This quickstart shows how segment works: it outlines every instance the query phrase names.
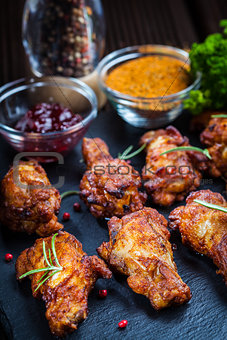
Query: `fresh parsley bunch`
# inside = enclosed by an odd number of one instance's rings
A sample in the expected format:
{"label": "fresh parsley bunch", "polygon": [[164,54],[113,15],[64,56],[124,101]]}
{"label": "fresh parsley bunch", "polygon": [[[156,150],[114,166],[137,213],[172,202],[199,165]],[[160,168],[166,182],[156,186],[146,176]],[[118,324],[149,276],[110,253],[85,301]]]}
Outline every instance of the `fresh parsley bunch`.
{"label": "fresh parsley bunch", "polygon": [[190,92],[190,97],[184,101],[184,108],[189,110],[194,114],[198,114],[205,109],[215,109],[213,110],[227,109],[227,20],[222,20],[219,25],[224,28],[223,33],[217,33],[209,35],[202,44],[194,43],[189,54],[191,62],[191,71],[193,78],[199,70],[202,74],[201,89]]}

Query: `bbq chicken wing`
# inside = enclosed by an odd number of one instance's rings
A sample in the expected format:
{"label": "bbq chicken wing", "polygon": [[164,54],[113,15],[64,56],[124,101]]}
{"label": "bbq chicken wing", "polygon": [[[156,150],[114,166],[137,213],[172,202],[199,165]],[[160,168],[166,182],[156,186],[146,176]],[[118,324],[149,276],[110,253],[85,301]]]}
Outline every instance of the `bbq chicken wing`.
{"label": "bbq chicken wing", "polygon": [[[111,273],[103,261],[96,256],[88,256],[82,249],[81,243],[72,235],[66,232],[60,231],[56,237],[55,242],[56,255],[62,270],[52,276],[37,289],[40,280],[44,272],[40,272],[30,275],[32,292],[34,297],[43,299],[46,306],[46,317],[49,323],[50,329],[53,334],[61,337],[77,329],[77,324],[87,318],[88,311],[87,304],[88,296],[96,281],[100,277],[107,278],[111,278]],[[47,267],[43,253],[43,241],[45,241],[45,250],[51,249],[52,236],[47,238],[36,240],[34,246],[23,251],[17,260],[16,265],[17,278],[31,270]],[[53,256],[52,261],[56,265]]]}
{"label": "bbq chicken wing", "polygon": [[212,161],[210,161],[209,168],[211,175],[215,177],[218,177],[222,175],[227,180],[227,118],[212,118],[209,122],[208,126],[206,128],[202,133],[200,137],[202,143],[206,145],[212,158]]}
{"label": "bbq chicken wing", "polygon": [[217,273],[223,276],[227,286],[227,214],[221,211],[209,208],[194,202],[195,199],[225,207],[227,208],[227,203],[223,197],[219,193],[215,193],[209,190],[202,190],[190,194],[186,200],[187,204],[184,206],[179,207],[172,211],[169,217],[170,221],[170,226],[173,230],[179,228],[182,238],[182,243],[194,250],[211,258],[215,264],[219,269]]}
{"label": "bbq chicken wing", "polygon": [[96,217],[111,217],[115,215],[120,217],[128,213],[142,209],[146,199],[146,194],[138,191],[142,184],[139,173],[130,165],[125,161],[117,158],[113,159],[109,152],[108,148],[104,141],[99,138],[90,139],[88,138],[83,138],[82,151],[84,159],[87,165],[87,170],[82,179],[80,184],[81,198],[89,208],[92,214]]}
{"label": "bbq chicken wing", "polygon": [[127,282],[134,292],[144,295],[149,299],[153,307],[157,310],[173,305],[181,304],[188,301],[191,297],[190,290],[188,286],[183,282],[177,272],[176,264],[174,262],[172,249],[169,240],[170,235],[167,226],[167,222],[164,217],[157,212],[157,210],[149,208],[143,208],[143,209],[125,216],[121,219],[113,216],[108,223],[110,241],[102,244],[97,250],[99,254],[114,270],[119,272],[128,276]]}
{"label": "bbq chicken wing", "polygon": [[59,212],[61,199],[58,190],[52,187],[43,168],[36,161],[28,161],[26,162],[20,162],[18,166],[12,167],[1,182],[0,191],[0,220],[2,224],[10,228],[11,230],[21,232],[26,232],[29,234],[36,232],[39,236],[47,236],[64,227],[62,224],[58,223],[55,213]]}
{"label": "bbq chicken wing", "polygon": [[142,177],[145,182],[145,188],[154,203],[164,206],[168,206],[174,203],[174,201],[182,201],[187,193],[196,189],[200,185],[200,181],[202,177],[200,170],[205,169],[206,167],[206,157],[201,153],[189,151],[176,151],[160,156],[160,154],[170,149],[182,146],[189,146],[188,139],[182,136],[178,130],[171,126],[168,126],[165,130],[161,129],[156,131],[150,131],[144,134],[141,139],[140,144],[147,144],[146,149],[147,153],[146,160],[146,164],[143,169],[142,173]]}

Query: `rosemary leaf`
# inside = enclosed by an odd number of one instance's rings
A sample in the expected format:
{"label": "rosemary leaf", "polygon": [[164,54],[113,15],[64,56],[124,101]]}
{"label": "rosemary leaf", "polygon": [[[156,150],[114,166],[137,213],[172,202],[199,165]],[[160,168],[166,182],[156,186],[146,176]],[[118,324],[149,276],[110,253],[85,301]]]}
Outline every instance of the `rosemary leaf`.
{"label": "rosemary leaf", "polygon": [[55,246],[55,239],[58,234],[57,232],[52,238],[51,242],[52,250],[55,260],[55,261],[59,267],[59,268],[63,269],[62,268],[59,263],[56,253]]}
{"label": "rosemary leaf", "polygon": [[133,148],[133,145],[130,145],[123,153],[123,154],[121,155],[126,156],[130,153]]}
{"label": "rosemary leaf", "polygon": [[45,272],[40,278],[37,282],[37,284],[46,276],[48,272]]}
{"label": "rosemary leaf", "polygon": [[44,258],[48,266],[51,266],[47,258],[45,246],[45,241],[43,241],[43,252]]}
{"label": "rosemary leaf", "polygon": [[130,154],[126,153],[128,154],[124,154],[124,152],[119,158],[119,159],[126,160],[132,158],[138,154],[146,147],[146,143],[144,144],[138,149]]}
{"label": "rosemary leaf", "polygon": [[171,152],[178,151],[194,151],[202,153],[209,159],[213,159],[212,158],[209,153],[208,149],[204,149],[204,150],[200,148],[191,146],[180,146],[182,147],[178,147],[167,150],[159,155],[160,156],[165,155],[163,154],[167,154]]}
{"label": "rosemary leaf", "polygon": [[120,158],[126,156],[133,148],[133,146],[131,145],[121,154],[120,152],[118,155],[119,160],[120,159],[124,159],[125,158]]}
{"label": "rosemary leaf", "polygon": [[227,114],[219,114],[215,115],[210,116],[213,118],[227,118]]}
{"label": "rosemary leaf", "polygon": [[49,251],[49,258],[51,266],[54,266],[51,258],[51,253],[50,249],[48,249]]}
{"label": "rosemary leaf", "polygon": [[195,202],[208,208],[209,208],[221,211],[227,213],[227,208],[214,204],[210,203],[197,199],[195,199],[194,202]]}
{"label": "rosemary leaf", "polygon": [[209,153],[208,149],[204,149],[204,152],[203,152],[205,156],[209,159],[212,159],[211,155]]}
{"label": "rosemary leaf", "polygon": [[43,282],[44,283],[51,277],[55,274],[61,270],[57,270],[53,272],[41,282],[39,284],[35,290],[34,291],[34,292],[38,290],[39,289],[42,284],[43,286]]}
{"label": "rosemary leaf", "polygon": [[[19,279],[25,278],[26,277],[32,274],[38,273],[39,272],[52,270],[54,269],[53,268],[55,269],[56,267],[45,267],[47,268],[41,268],[32,270],[20,276]],[[51,268],[52,268],[51,270],[50,268]]]}
{"label": "rosemary leaf", "polygon": [[68,196],[73,195],[79,195],[80,193],[80,191],[67,191],[61,194],[61,199],[62,199]]}

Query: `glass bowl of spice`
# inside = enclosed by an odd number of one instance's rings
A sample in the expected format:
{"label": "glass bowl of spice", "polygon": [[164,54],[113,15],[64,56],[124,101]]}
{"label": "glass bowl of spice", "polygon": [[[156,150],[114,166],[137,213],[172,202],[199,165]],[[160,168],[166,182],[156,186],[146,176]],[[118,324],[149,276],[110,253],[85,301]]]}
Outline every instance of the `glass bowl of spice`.
{"label": "glass bowl of spice", "polygon": [[130,124],[137,127],[152,128],[157,128],[168,124],[179,116],[182,111],[184,99],[188,98],[190,91],[199,88],[201,80],[201,74],[196,74],[196,79],[192,79],[190,73],[190,65],[189,54],[183,50],[169,46],[159,45],[143,45],[130,47],[115,51],[106,56],[100,63],[98,68],[99,76],[99,84],[101,88],[106,94],[109,100],[121,118]]}
{"label": "glass bowl of spice", "polygon": [[49,162],[57,160],[53,153],[59,153],[64,155],[73,148],[85,134],[90,124],[95,118],[97,114],[97,102],[96,97],[92,89],[82,82],[77,80],[72,81],[62,77],[40,77],[42,78],[21,79],[4,85],[0,90],[0,132],[9,144],[19,152],[28,152],[27,157],[31,152],[31,157],[35,157],[35,153],[39,153],[37,160],[45,162]]}

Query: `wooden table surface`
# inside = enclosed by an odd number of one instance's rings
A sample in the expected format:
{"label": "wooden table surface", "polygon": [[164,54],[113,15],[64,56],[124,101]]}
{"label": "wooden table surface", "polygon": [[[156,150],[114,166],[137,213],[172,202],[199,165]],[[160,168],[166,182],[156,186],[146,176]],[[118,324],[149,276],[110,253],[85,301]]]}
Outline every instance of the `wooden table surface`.
{"label": "wooden table surface", "polygon": [[[201,41],[209,34],[219,30],[219,21],[223,18],[227,18],[227,0],[102,0],[104,8],[107,26],[106,45],[106,53],[130,45],[151,43],[158,44],[167,44],[180,47],[189,48],[194,41]],[[24,0],[1,0],[0,21],[1,32],[0,39],[0,53],[1,57],[0,68],[0,85],[24,76],[28,74],[28,66],[22,44],[21,39],[21,19],[23,10]]]}
{"label": "wooden table surface", "polygon": [[[151,43],[158,44],[167,44],[180,47],[189,48],[194,41],[201,41],[209,34],[213,32],[219,31],[219,21],[223,18],[227,18],[227,0],[102,0],[107,24],[106,41],[106,53],[130,45]],[[21,40],[21,21],[24,3],[24,0],[1,0],[0,21],[0,28],[1,32],[0,39],[0,85],[24,76],[29,73],[29,68],[23,48]],[[4,340],[4,337],[0,329],[0,338]]]}

